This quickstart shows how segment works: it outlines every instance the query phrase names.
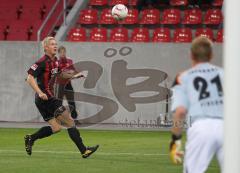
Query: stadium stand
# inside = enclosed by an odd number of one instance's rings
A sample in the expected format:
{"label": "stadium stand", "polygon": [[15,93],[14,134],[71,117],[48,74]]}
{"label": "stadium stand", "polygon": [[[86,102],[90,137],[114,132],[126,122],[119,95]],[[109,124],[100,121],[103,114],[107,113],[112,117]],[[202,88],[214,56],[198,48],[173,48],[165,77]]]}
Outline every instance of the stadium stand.
{"label": "stadium stand", "polygon": [[[158,6],[146,6],[139,12],[137,5],[137,0],[88,0],[85,6],[81,7],[78,19],[72,22],[71,26],[66,33],[66,41],[99,41],[124,42],[132,41],[137,42],[190,42],[191,39],[199,35],[204,35],[210,38],[214,41],[219,42],[223,42],[223,33],[220,26],[223,24],[223,15],[221,9],[224,0],[214,0],[212,5],[204,5],[198,8],[190,8],[188,5],[188,0],[170,0],[168,5],[160,3]],[[0,6],[0,40],[16,40],[33,41],[37,40],[37,32],[56,1],[54,0],[41,0],[37,1],[27,0],[12,0],[9,2],[6,0],[2,0]],[[112,6],[119,3],[127,5],[129,11],[128,15],[124,20],[116,21],[111,15],[111,10]],[[52,28],[55,21],[52,19],[47,22],[42,34],[43,37],[47,35],[55,35],[56,29],[62,25],[62,20],[58,21],[57,25],[58,27]],[[61,4],[54,13],[55,18],[64,10]],[[70,6],[73,6],[76,0],[70,0]],[[189,29],[193,35],[190,38]],[[104,33],[100,32],[104,30]],[[104,29],[102,27],[104,24]]]}
{"label": "stadium stand", "polygon": [[[123,24],[129,32],[128,36],[129,40],[124,36],[120,34],[120,41],[147,42],[175,42],[179,43],[184,42],[191,42],[194,37],[201,35],[211,38],[214,41],[221,42],[221,37],[219,29],[223,22],[223,17],[221,7],[224,0],[213,0],[212,5],[204,4],[200,7],[188,7],[188,0],[170,0],[169,6],[164,3],[153,7],[152,5],[144,7],[139,12],[137,5],[137,0],[98,0],[91,0],[86,8],[86,9],[91,8],[98,11],[98,19],[93,24],[85,25],[79,25],[79,23],[74,26],[75,28],[82,27],[86,27],[86,29],[90,31],[92,27],[98,27],[97,22],[99,26],[104,25],[110,36],[105,40],[114,41],[115,37],[113,33],[115,33],[117,28],[121,31]],[[129,10],[128,16],[123,21],[116,21],[111,16],[111,10],[112,6],[119,3],[127,5]]]}
{"label": "stadium stand", "polygon": [[[1,0],[0,7],[0,40],[15,41],[37,41],[37,32],[49,13],[51,9],[56,1],[54,0],[40,0],[36,1],[28,0],[10,0],[12,1],[6,0]],[[52,27],[57,17],[63,10],[63,4],[60,2],[53,14],[53,18],[50,19],[47,23],[42,35],[43,37],[47,35],[51,32]],[[71,0],[70,4],[73,5],[75,0]],[[59,26],[62,24],[61,21],[56,24]]]}

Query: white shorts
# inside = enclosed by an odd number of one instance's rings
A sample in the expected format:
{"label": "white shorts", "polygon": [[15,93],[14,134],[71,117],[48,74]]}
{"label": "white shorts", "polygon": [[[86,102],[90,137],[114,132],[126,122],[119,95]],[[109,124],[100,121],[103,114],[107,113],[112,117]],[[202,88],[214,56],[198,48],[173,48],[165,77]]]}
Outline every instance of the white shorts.
{"label": "white shorts", "polygon": [[184,169],[184,173],[204,173],[207,169],[215,153],[222,171],[223,161],[223,120],[217,119],[202,119],[193,123],[191,127],[188,129],[187,134],[187,142],[185,148]]}

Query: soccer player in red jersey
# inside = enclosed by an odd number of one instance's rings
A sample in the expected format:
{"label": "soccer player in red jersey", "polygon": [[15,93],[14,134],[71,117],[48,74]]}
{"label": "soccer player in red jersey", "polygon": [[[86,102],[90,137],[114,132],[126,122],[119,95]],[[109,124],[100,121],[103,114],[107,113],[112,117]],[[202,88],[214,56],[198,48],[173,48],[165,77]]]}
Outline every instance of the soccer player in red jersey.
{"label": "soccer player in red jersey", "polygon": [[[25,141],[25,148],[28,155],[32,155],[32,147],[34,143],[38,140],[52,135],[58,132],[62,129],[62,123],[66,127],[70,138],[76,145],[81,153],[83,158],[87,158],[98,149],[98,145],[91,147],[86,147],[83,143],[82,139],[79,132],[76,127],[74,121],[71,117],[70,112],[62,105],[62,101],[54,96],[53,86],[52,86],[50,81],[55,78],[58,73],[59,75],[59,63],[56,57],[57,49],[57,44],[56,40],[52,37],[47,37],[43,40],[42,44],[45,54],[34,64],[30,67],[28,71],[27,82],[32,88],[36,92],[35,97],[35,103],[40,113],[45,121],[48,122],[49,126],[44,126],[34,133],[30,135],[26,135],[24,139]],[[74,76],[69,76],[65,78],[71,78]]]}
{"label": "soccer player in red jersey", "polygon": [[[59,88],[59,97],[62,98],[65,96],[69,106],[71,109],[71,115],[73,119],[76,119],[78,115],[76,110],[76,106],[74,100],[74,96],[75,95],[71,94],[64,95],[64,92],[61,92],[65,89],[74,92],[71,82],[70,80],[65,86],[60,85]],[[59,61],[59,66],[61,70],[67,69],[73,65],[73,62],[71,58],[67,57],[66,56],[66,48],[62,46],[61,45],[58,49]]]}

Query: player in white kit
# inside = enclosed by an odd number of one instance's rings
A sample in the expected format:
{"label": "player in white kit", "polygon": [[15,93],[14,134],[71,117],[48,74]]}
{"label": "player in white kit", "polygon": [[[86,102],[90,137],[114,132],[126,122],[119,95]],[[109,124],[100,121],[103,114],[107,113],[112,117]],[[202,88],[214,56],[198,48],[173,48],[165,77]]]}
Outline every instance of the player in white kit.
{"label": "player in white kit", "polygon": [[208,39],[204,37],[199,37],[192,41],[191,51],[192,67],[189,69],[178,75],[173,87],[173,101],[171,109],[173,114],[172,140],[170,144],[170,156],[172,161],[176,164],[182,163],[181,139],[183,126],[188,122],[187,136],[187,140],[185,148],[184,165],[184,173],[203,173],[207,170],[208,166],[214,155],[216,155],[222,171],[223,159],[223,87],[222,89],[223,81],[223,69],[209,63],[212,58],[212,42]]}

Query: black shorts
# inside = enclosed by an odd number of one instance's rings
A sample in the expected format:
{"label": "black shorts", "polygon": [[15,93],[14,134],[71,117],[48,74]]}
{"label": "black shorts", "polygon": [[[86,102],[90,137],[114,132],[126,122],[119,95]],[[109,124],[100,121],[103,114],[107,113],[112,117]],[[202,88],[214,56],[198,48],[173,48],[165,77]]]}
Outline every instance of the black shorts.
{"label": "black shorts", "polygon": [[66,109],[62,104],[62,101],[53,97],[48,99],[49,100],[43,100],[37,96],[35,98],[35,103],[40,113],[45,121],[49,121],[49,120],[58,116],[62,114]]}

